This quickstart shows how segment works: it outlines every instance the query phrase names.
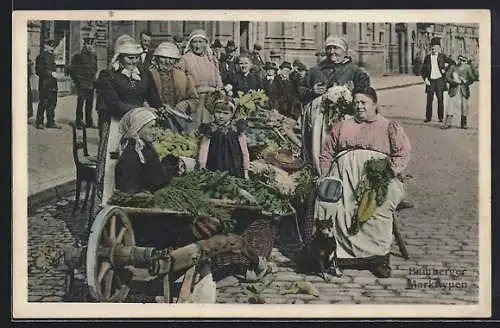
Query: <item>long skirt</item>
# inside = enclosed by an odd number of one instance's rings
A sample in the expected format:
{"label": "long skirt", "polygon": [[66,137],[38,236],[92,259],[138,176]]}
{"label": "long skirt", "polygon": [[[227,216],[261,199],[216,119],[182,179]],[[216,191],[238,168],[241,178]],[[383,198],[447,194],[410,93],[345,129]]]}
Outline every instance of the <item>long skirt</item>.
{"label": "long skirt", "polygon": [[390,252],[392,241],[392,232],[393,214],[397,205],[404,196],[404,188],[402,182],[395,178],[390,182],[386,202],[377,208],[373,216],[362,226],[357,234],[349,235],[347,231],[351,225],[358,206],[355,199],[354,192],[358,184],[364,176],[364,163],[371,158],[383,158],[388,156],[379,152],[368,150],[352,150],[341,152],[337,157],[330,170],[329,176],[341,181],[343,194],[338,202],[332,203],[317,201],[315,205],[315,219],[333,221],[333,236],[336,246],[336,258],[341,259],[360,259],[386,255]]}

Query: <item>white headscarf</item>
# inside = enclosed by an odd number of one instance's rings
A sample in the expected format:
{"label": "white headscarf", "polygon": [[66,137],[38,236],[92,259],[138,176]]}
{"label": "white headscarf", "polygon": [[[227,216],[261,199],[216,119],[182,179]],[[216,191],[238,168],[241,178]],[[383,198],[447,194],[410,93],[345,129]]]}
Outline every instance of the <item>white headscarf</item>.
{"label": "white headscarf", "polygon": [[205,54],[211,61],[219,63],[218,62],[218,61],[209,45],[210,45],[210,42],[208,37],[205,31],[200,29],[198,30],[194,30],[190,35],[185,48],[184,53],[185,54],[189,53],[187,52],[192,52],[191,47],[191,41],[195,38],[200,37],[198,38],[202,38],[207,41],[206,42],[207,44],[205,50]]}
{"label": "white headscarf", "polygon": [[[128,35],[124,34],[117,39],[115,43],[114,55],[113,56],[110,63],[111,67],[116,71],[120,70],[120,65],[118,59],[120,54],[139,55],[142,53],[142,49],[135,39]],[[141,80],[139,69],[137,67],[131,71],[122,67],[121,73],[130,78],[136,80]]]}
{"label": "white headscarf", "polygon": [[127,147],[129,139],[135,139],[135,150],[139,157],[141,163],[145,164],[145,159],[142,153],[142,149],[144,148],[144,141],[139,137],[138,133],[145,125],[152,121],[158,117],[148,108],[140,107],[139,108],[135,108],[129,111],[121,118],[119,126],[119,131],[122,138],[120,142],[120,154]]}

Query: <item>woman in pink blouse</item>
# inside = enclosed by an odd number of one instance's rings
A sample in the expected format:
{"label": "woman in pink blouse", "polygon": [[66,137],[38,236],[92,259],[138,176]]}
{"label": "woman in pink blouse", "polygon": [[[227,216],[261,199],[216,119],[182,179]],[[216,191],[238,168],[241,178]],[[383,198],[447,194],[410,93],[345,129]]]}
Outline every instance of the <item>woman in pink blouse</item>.
{"label": "woman in pink blouse", "polygon": [[195,87],[200,97],[200,105],[197,111],[193,116],[194,129],[198,127],[200,123],[207,123],[211,121],[212,117],[205,108],[205,102],[207,94],[217,89],[222,89],[223,85],[219,70],[219,63],[209,46],[210,43],[205,31],[201,30],[194,30],[190,35],[185,48],[184,53],[179,62],[179,67],[184,70],[188,74],[193,77]]}
{"label": "woman in pink blouse", "polygon": [[330,136],[323,146],[320,161],[322,180],[328,179],[337,181],[342,187],[342,196],[336,201],[332,202],[317,200],[315,210],[315,219],[320,220],[332,220],[334,229],[332,233],[336,248],[334,258],[340,267],[353,265],[359,269],[368,269],[376,276],[380,278],[388,278],[391,274],[389,259],[393,237],[393,214],[397,206],[404,197],[404,186],[398,178],[391,179],[388,186],[386,199],[383,204],[378,205],[373,215],[354,234],[350,228],[352,227],[358,206],[355,190],[364,177],[364,164],[371,159],[377,159],[388,158],[392,169],[396,176],[406,168],[410,158],[411,146],[409,140],[400,124],[387,119],[380,114],[377,108],[377,93],[372,87],[354,92],[354,102],[357,114],[352,118],[340,122],[333,126]]}
{"label": "woman in pink blouse", "polygon": [[366,90],[354,92],[354,101],[356,109],[356,115],[352,118],[340,122],[333,127],[328,140],[324,143],[322,152],[320,156],[320,164],[322,176],[328,174],[329,169],[336,154],[344,150],[353,149],[364,149],[377,151],[389,155],[393,171],[396,175],[402,172],[406,167],[408,163],[411,150],[411,146],[409,140],[400,124],[389,120],[380,114],[377,105],[377,95],[375,90],[371,87]]}

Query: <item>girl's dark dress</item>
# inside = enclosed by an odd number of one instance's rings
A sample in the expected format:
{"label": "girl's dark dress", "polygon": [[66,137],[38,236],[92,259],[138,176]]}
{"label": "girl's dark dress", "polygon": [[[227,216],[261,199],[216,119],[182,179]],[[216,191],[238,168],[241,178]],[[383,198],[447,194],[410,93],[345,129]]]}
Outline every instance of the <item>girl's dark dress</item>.
{"label": "girl's dark dress", "polygon": [[210,138],[210,142],[207,156],[206,169],[213,171],[228,171],[230,175],[241,178],[244,178],[243,157],[239,141],[239,137],[246,129],[245,121],[241,120],[235,124],[231,124],[225,127],[220,127],[214,124],[202,124],[199,128],[200,134]]}
{"label": "girl's dark dress", "polygon": [[115,170],[116,189],[125,192],[134,193],[148,191],[153,192],[163,187],[169,183],[171,179],[167,175],[163,168],[158,155],[151,143],[146,142],[142,151],[145,160],[144,164],[140,162],[139,156],[135,150],[135,140],[130,138],[128,143],[117,163]]}

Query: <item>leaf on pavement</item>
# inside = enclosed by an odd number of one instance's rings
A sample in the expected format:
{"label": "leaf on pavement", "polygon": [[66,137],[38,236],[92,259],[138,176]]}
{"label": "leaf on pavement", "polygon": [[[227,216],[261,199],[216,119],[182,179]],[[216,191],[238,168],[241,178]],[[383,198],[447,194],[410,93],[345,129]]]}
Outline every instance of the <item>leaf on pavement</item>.
{"label": "leaf on pavement", "polygon": [[317,297],[319,297],[319,293],[316,288],[312,285],[312,283],[308,281],[303,280],[301,281],[297,281],[291,284],[291,286],[285,291],[281,294],[306,294],[311,295]]}

